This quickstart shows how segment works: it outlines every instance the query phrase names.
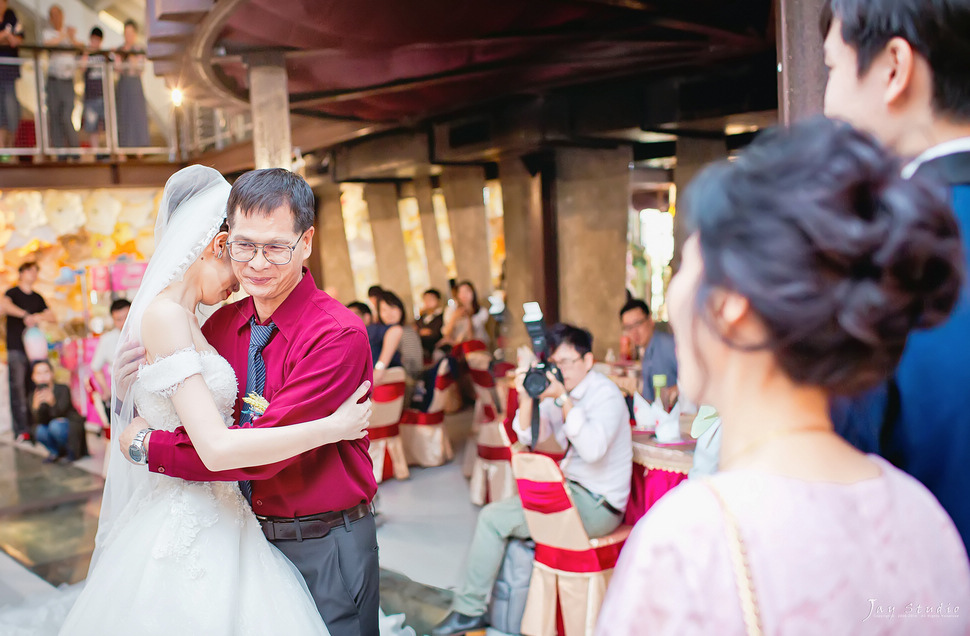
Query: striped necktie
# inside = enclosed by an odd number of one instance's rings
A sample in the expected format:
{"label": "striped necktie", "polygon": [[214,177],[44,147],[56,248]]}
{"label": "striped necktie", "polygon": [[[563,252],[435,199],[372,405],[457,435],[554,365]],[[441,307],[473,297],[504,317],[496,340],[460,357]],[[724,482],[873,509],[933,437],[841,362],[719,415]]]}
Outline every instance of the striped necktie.
{"label": "striped necktie", "polygon": [[[246,391],[245,395],[255,394],[262,395],[265,386],[266,370],[262,352],[276,330],[276,325],[272,321],[267,325],[258,325],[254,316],[250,321],[251,332],[248,359]],[[252,497],[252,485],[250,481],[246,480],[238,482],[242,493],[251,504]],[[253,414],[250,407],[241,415],[240,422],[242,427],[250,426],[253,419]]]}

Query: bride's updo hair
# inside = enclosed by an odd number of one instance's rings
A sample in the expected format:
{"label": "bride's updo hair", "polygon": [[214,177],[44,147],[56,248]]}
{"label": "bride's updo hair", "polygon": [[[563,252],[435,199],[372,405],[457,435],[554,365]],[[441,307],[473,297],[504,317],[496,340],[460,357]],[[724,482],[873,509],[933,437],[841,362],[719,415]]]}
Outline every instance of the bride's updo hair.
{"label": "bride's updo hair", "polygon": [[765,341],[747,349],[770,350],[785,373],[799,384],[821,387],[833,394],[846,394],[869,388],[885,378],[898,363],[910,331],[931,327],[945,320],[957,301],[962,281],[962,254],[957,225],[942,188],[917,178],[907,180],[900,177],[900,166],[873,138],[842,123],[820,118],[763,134],[734,162],[724,161],[707,167],[689,187],[684,197],[689,229],[697,231],[705,270],[696,294],[696,313],[716,330],[707,301],[713,288],[723,288],[744,296],[766,329]]}

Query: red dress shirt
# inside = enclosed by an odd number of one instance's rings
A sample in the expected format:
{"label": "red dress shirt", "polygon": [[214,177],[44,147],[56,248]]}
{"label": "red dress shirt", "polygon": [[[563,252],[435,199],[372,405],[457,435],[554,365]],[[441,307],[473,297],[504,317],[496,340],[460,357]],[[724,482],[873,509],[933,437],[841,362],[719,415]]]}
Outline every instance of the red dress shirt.
{"label": "red dress shirt", "polygon": [[[365,380],[374,381],[368,337],[359,318],[334,299],[318,289],[306,268],[302,279],[271,317],[278,330],[263,351],[266,370],[264,394],[270,406],[252,425],[260,427],[272,427],[307,421],[332,414]],[[215,472],[206,469],[182,426],[173,432],[153,431],[149,447],[149,470],[192,481],[225,481],[252,480],[254,513],[267,516],[294,517],[343,510],[372,499],[377,489],[366,438],[326,445],[287,460],[263,466]],[[236,374],[239,388],[234,415],[238,422],[245,390],[250,332],[249,320],[256,313],[251,297],[217,310],[204,324],[203,333],[211,345],[229,361]]]}

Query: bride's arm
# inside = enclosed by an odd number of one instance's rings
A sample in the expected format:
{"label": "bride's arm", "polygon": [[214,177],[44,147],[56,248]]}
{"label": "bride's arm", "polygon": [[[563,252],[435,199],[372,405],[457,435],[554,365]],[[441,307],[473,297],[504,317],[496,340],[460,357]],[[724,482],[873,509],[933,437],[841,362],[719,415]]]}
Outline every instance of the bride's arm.
{"label": "bride's arm", "polygon": [[[297,455],[319,446],[347,439],[358,439],[365,434],[370,412],[370,400],[357,404],[370,388],[367,381],[331,415],[308,422],[273,428],[227,428],[215,404],[212,394],[201,375],[195,374],[184,380],[172,397],[173,405],[201,460],[211,472],[274,463]],[[153,360],[193,346],[192,334],[187,315],[176,303],[156,302],[146,310],[142,328],[143,340],[149,359]],[[127,458],[127,446],[121,447]]]}

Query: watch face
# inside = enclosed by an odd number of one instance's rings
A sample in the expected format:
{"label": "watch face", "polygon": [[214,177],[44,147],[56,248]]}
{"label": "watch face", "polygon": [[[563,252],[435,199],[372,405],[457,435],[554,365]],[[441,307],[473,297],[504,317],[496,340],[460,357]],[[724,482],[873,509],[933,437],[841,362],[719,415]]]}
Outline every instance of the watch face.
{"label": "watch face", "polygon": [[129,455],[133,462],[142,462],[142,456],[141,447],[134,443],[129,447]]}

